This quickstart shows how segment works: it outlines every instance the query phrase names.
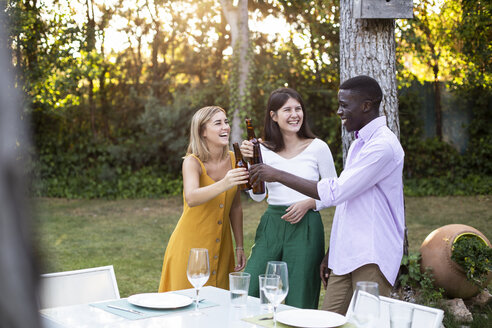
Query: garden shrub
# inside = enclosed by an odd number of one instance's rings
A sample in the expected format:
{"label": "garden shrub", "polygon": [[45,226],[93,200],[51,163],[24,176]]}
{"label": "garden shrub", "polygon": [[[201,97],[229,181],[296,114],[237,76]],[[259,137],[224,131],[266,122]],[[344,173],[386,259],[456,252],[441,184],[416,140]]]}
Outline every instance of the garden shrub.
{"label": "garden shrub", "polygon": [[453,243],[451,259],[461,266],[465,272],[468,280],[472,282],[480,288],[485,288],[485,282],[487,281],[488,275],[492,270],[492,249],[481,238],[476,235],[470,234],[466,234],[461,236]]}
{"label": "garden shrub", "polygon": [[443,298],[444,290],[441,288],[437,289],[434,287],[432,274],[430,270],[426,270],[422,273],[420,265],[421,253],[411,253],[403,256],[401,263],[402,269],[398,278],[399,285],[403,287],[408,286],[414,291],[417,303],[429,306],[434,306],[440,302]]}
{"label": "garden shrub", "polygon": [[[60,115],[49,112],[33,112],[35,155],[27,165],[34,178],[32,185],[34,196],[80,198],[119,198],[160,197],[182,193],[181,165],[188,141],[187,126],[194,111],[200,104],[213,102],[217,94],[206,90],[199,92],[182,90],[172,104],[164,104],[151,95],[139,101],[140,113],[134,117],[131,126],[120,130],[116,126],[111,138],[93,136],[88,125],[82,122],[77,129],[71,129],[68,120],[78,121],[78,117],[67,114]],[[450,145],[435,138],[423,139],[423,125],[419,110],[420,103],[418,91],[409,89],[399,95],[401,142],[405,152],[404,174],[404,193],[408,196],[481,195],[492,193],[492,137],[487,125],[488,105],[482,101],[473,105],[482,108],[473,112],[477,114],[470,128],[470,138],[468,150],[461,155]],[[333,115],[326,115],[326,111],[335,110],[336,103],[332,100],[321,112],[313,111],[311,117],[313,126],[321,138],[330,144],[337,166],[337,171],[341,173],[342,159],[339,118]],[[307,92],[306,102],[310,102],[315,108],[322,106],[324,98],[336,95],[327,93],[314,96]]]}

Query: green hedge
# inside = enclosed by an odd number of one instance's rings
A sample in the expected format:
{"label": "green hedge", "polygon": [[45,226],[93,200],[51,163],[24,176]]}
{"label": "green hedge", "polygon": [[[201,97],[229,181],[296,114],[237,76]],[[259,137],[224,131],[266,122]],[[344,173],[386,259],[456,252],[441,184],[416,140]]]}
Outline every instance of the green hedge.
{"label": "green hedge", "polygon": [[465,177],[456,177],[450,176],[413,179],[405,179],[404,184],[404,192],[406,196],[450,196],[479,195],[487,195],[492,194],[492,176],[483,176],[472,174]]}
{"label": "green hedge", "polygon": [[[157,198],[172,195],[178,195],[182,193],[182,180],[181,175],[173,175],[169,173],[162,173],[164,169],[157,167],[145,167],[133,172],[130,168],[124,169],[116,168],[108,175],[107,168],[103,170],[95,169],[66,175],[62,175],[40,179],[35,179],[33,185],[33,192],[34,196],[69,198],[98,198],[115,199],[138,198]],[[465,177],[455,177],[451,176],[411,179],[404,179],[404,191],[406,196],[412,196],[483,195],[492,194],[492,177],[471,174]]]}
{"label": "green hedge", "polygon": [[158,167],[145,167],[133,172],[130,168],[123,169],[119,168],[110,169],[106,167],[105,168],[95,169],[79,172],[73,172],[69,174],[50,177],[42,179],[35,179],[33,183],[33,194],[36,196],[70,198],[98,198],[115,199],[138,198],[154,198],[163,197],[167,195],[179,195],[182,191],[182,180],[180,176],[177,177],[169,173],[162,173],[164,170]]}

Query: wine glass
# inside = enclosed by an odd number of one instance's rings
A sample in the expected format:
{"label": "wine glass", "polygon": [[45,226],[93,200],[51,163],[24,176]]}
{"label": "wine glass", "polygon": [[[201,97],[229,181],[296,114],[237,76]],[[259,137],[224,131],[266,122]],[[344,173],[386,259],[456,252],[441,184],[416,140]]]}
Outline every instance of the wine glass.
{"label": "wine glass", "polygon": [[272,304],[274,310],[273,317],[274,327],[276,327],[276,314],[278,305],[284,300],[288,293],[289,288],[288,277],[288,273],[287,264],[282,261],[268,261],[266,271],[267,278],[265,282],[265,286],[264,291],[265,295]]}
{"label": "wine glass", "polygon": [[209,259],[208,250],[203,248],[192,248],[190,251],[187,269],[187,277],[190,282],[194,287],[196,291],[195,308],[194,314],[197,315],[202,314],[198,309],[199,295],[199,291],[202,286],[208,281],[210,274]]}
{"label": "wine glass", "polygon": [[356,288],[351,305],[351,313],[348,320],[358,327],[367,328],[378,327],[380,311],[380,305],[378,285],[376,282],[364,281],[360,281],[356,283]]}

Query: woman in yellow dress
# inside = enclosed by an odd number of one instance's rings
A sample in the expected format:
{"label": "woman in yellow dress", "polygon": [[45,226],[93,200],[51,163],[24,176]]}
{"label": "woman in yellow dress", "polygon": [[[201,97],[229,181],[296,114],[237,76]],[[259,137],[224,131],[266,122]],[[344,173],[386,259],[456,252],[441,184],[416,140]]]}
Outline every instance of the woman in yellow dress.
{"label": "woman in yellow dress", "polygon": [[[234,169],[235,161],[233,153],[228,150],[230,127],[224,110],[216,106],[210,106],[199,109],[193,116],[190,129],[190,141],[187,152],[182,165],[184,209],[181,217],[168,243],[165,254],[159,288],[160,292],[192,288],[186,275],[188,256],[191,248],[207,248],[209,253],[210,271],[210,277],[205,285],[214,286],[229,289],[228,274],[233,271],[239,271],[243,269],[246,263],[243,246],[243,217],[239,190],[237,186],[248,181],[248,174],[246,169],[242,168]],[[231,227],[236,244],[237,265],[234,267],[234,256]]]}

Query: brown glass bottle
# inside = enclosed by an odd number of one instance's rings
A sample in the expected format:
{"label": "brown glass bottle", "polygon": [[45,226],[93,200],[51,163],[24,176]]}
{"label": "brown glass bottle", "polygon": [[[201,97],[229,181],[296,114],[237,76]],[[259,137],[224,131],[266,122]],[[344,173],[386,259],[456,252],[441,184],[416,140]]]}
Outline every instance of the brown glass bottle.
{"label": "brown glass bottle", "polygon": [[255,135],[254,129],[252,125],[250,117],[245,119],[246,123],[248,139],[250,141],[254,144],[257,144],[258,142],[258,141]]}
{"label": "brown glass bottle", "polygon": [[[244,168],[248,169],[246,163],[243,159],[242,155],[240,151],[238,143],[233,143],[233,147],[235,156],[235,167],[238,168]],[[239,186],[240,190],[246,191],[251,189],[251,185],[248,180],[247,184],[243,184]]]}
{"label": "brown glass bottle", "polygon": [[[251,118],[245,118],[247,128],[248,140],[253,143],[253,159],[252,157],[249,164],[258,164],[263,163],[261,153],[260,144],[255,135],[254,129],[251,122]],[[265,181],[260,181],[259,185],[253,186],[252,184],[253,194],[261,194],[265,193]]]}

